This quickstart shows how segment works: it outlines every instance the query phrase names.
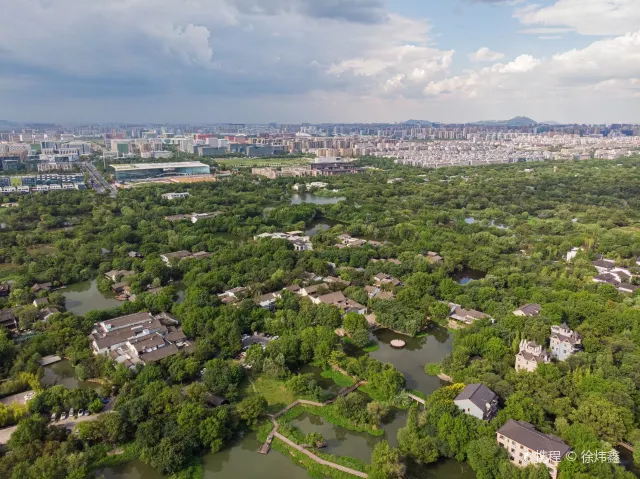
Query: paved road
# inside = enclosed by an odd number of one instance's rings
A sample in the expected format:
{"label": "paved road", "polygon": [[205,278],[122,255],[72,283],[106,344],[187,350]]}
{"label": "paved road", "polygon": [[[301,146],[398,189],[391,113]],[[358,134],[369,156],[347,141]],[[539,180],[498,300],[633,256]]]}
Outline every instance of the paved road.
{"label": "paved road", "polygon": [[34,393],[35,395],[34,391],[30,390],[29,391],[25,391],[20,393],[5,397],[1,399],[0,398],[0,403],[7,405],[13,404],[16,403],[21,404],[25,404],[26,402],[25,395],[29,394],[30,393]]}
{"label": "paved road", "polygon": [[117,191],[115,187],[107,182],[98,170],[94,166],[91,162],[86,162],[85,165],[86,165],[90,175],[95,183],[101,187],[99,189],[96,185],[96,190],[99,192],[109,191],[111,196],[115,197]]}
{"label": "paved road", "polygon": [[[59,420],[50,424],[58,426],[64,426],[73,431],[77,423],[95,420],[102,414],[108,413],[113,409],[114,399],[111,399],[109,403],[105,407],[102,412],[88,416],[85,416],[77,418],[74,417],[63,420]],[[17,425],[2,429],[0,429],[0,446],[7,444],[8,441],[13,433],[17,429]]]}

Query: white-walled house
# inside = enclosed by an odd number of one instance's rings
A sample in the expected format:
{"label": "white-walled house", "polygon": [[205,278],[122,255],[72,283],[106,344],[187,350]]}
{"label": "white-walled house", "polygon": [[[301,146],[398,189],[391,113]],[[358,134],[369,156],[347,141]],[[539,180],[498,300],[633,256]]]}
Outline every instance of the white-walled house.
{"label": "white-walled house", "polygon": [[553,325],[551,329],[550,343],[551,347],[551,355],[560,361],[563,361],[580,349],[582,338],[580,334],[575,332],[569,328],[567,324],[563,323],[561,326]]}
{"label": "white-walled house", "polygon": [[498,409],[498,396],[491,390],[483,384],[471,384],[466,386],[464,390],[453,400],[456,406],[464,412],[481,420],[489,420],[494,417]]}

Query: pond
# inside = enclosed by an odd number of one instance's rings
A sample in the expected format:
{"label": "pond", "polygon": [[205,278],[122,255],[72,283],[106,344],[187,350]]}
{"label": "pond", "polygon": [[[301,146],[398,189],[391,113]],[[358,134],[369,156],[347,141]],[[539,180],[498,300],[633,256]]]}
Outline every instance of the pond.
{"label": "pond", "polygon": [[339,426],[335,426],[322,418],[308,413],[304,413],[290,423],[306,434],[316,432],[321,434],[327,443],[327,447],[322,448],[322,452],[336,455],[353,457],[370,464],[371,454],[376,443],[383,439],[387,439],[391,445],[397,446],[397,431],[406,424],[407,412],[400,410],[393,410],[383,425],[385,436],[375,436],[365,433],[355,432]]}
{"label": "pond", "polygon": [[331,228],[342,223],[338,221],[325,218],[318,218],[309,223],[305,231],[305,235],[309,236],[313,236],[321,232],[326,231]]}
{"label": "pond", "polygon": [[467,285],[470,281],[474,280],[478,280],[482,279],[486,277],[486,273],[468,268],[456,272],[452,275],[452,279],[454,279],[457,283],[461,285]]}
{"label": "pond", "polygon": [[317,385],[321,387],[324,393],[331,397],[335,396],[342,388],[335,383],[331,378],[326,378],[321,375],[322,369],[318,367],[306,364],[297,369],[298,374],[311,374]]}
{"label": "pond", "polygon": [[[430,394],[441,386],[446,384],[437,377],[427,375],[424,371],[425,364],[438,363],[452,351],[452,337],[445,328],[434,328],[429,331],[429,335],[421,338],[414,338],[396,333],[387,329],[376,330],[374,334],[379,344],[379,349],[369,354],[374,358],[384,363],[391,363],[406,377],[406,388],[415,389],[426,395]],[[390,342],[395,339],[400,339],[406,343],[405,349],[396,349],[391,347]]]}
{"label": "pond", "polygon": [[[441,361],[452,350],[452,338],[444,328],[434,328],[427,337],[411,338],[382,328],[374,333],[381,347],[370,355],[383,362],[391,363],[406,376],[408,387],[429,394],[447,383],[424,373],[425,364]],[[256,452],[261,445],[257,439],[255,433],[251,433],[230,447],[215,454],[208,454],[203,457],[204,479],[224,478],[231,477],[241,479],[303,479],[309,477],[306,471],[293,463],[291,459],[272,449],[266,456]],[[375,437],[365,433],[354,432],[327,422],[323,419],[306,413],[291,422],[305,433],[320,432],[328,443],[324,452],[355,457],[369,464],[374,445],[384,437],[393,446],[397,446],[397,431],[406,425],[407,411],[392,409],[382,426],[385,432],[383,437]],[[444,460],[428,466],[410,464],[406,475],[407,479],[475,479],[475,475],[467,464],[451,460]],[[165,477],[140,461],[134,461],[125,465],[98,470],[96,476],[108,479],[161,479]],[[298,372],[312,374],[320,386],[326,391],[334,392],[339,389],[332,380],[321,377],[321,369],[305,365]],[[401,350],[391,348],[389,344],[394,338],[406,341],[406,347]]]}
{"label": "pond", "polygon": [[491,220],[490,225],[491,226],[498,228],[498,229],[507,230],[509,229],[509,227],[503,224],[499,224],[494,221],[496,220]]}
{"label": "pond", "polygon": [[71,312],[77,315],[83,315],[89,311],[94,310],[103,310],[121,306],[121,302],[115,299],[115,295],[111,293],[103,293],[97,289],[97,279],[74,284],[67,287],[61,291],[65,298],[65,304],[67,311]]}
{"label": "pond", "polygon": [[298,194],[297,193],[292,195],[291,200],[291,204],[314,203],[312,204],[323,205],[336,204],[347,199],[344,197],[330,197],[320,196],[312,193]]}
{"label": "pond", "polygon": [[[214,454],[210,453],[203,456],[204,479],[230,478],[245,479],[309,479],[306,470],[294,464],[291,459],[272,449],[268,455],[261,455],[256,452],[262,444],[258,441],[255,433],[250,433],[230,447]],[[163,475],[141,461],[137,460],[120,466],[105,468],[96,471],[96,477],[108,479],[167,479]]]}
{"label": "pond", "polygon": [[69,360],[63,359],[63,360],[45,367],[44,368],[44,374],[40,382],[45,386],[50,386],[58,384],[70,389],[80,388],[83,389],[97,389],[100,387],[100,383],[88,382],[79,380],[76,375],[75,369]]}

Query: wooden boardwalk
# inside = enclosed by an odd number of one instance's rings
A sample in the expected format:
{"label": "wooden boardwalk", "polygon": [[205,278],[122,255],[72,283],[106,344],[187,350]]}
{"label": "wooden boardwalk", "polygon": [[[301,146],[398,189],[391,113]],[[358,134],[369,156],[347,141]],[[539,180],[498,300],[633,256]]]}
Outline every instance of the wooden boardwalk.
{"label": "wooden boardwalk", "polygon": [[408,396],[413,400],[423,405],[423,407],[426,403],[426,401],[422,398],[411,393],[407,393]]}
{"label": "wooden boardwalk", "polygon": [[634,447],[632,444],[625,442],[621,442],[623,441],[619,442],[618,441],[618,446],[619,446],[626,449],[631,452],[634,452]]}
{"label": "wooden boardwalk", "polygon": [[266,455],[269,451],[274,437],[282,441],[287,445],[304,454],[311,459],[320,464],[358,477],[367,478],[367,474],[323,459],[309,451],[303,446],[295,443],[278,432],[279,425],[276,419],[281,416],[298,405],[306,405],[318,407],[323,407],[331,404],[339,398],[347,395],[356,390],[361,386],[367,383],[367,381],[360,381],[352,386],[343,389],[333,398],[322,403],[301,399],[295,401],[273,415],[269,416],[271,421],[274,426],[265,442],[257,452]]}
{"label": "wooden boardwalk", "polygon": [[323,459],[302,447],[281,434],[276,432],[275,437],[283,442],[290,447],[305,455],[314,461],[322,465],[362,478],[367,478],[368,476],[366,473],[349,468]]}

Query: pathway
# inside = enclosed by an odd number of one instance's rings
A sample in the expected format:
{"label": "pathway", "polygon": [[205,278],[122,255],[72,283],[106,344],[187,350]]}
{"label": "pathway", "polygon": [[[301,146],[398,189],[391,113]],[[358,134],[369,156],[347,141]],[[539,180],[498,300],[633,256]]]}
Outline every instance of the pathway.
{"label": "pathway", "polygon": [[407,394],[411,399],[416,401],[424,406],[426,403],[425,399],[422,398],[411,393],[407,393]]}
{"label": "pathway", "polygon": [[634,452],[634,446],[631,444],[626,442],[620,441],[622,442],[618,442],[618,446],[622,447],[626,449],[631,452]]}
{"label": "pathway", "polygon": [[365,478],[369,477],[366,473],[349,468],[323,459],[316,455],[277,432],[275,432],[274,436],[289,446],[302,453],[314,461],[320,464],[355,476]]}
{"label": "pathway", "polygon": [[336,401],[339,397],[346,396],[368,382],[366,381],[358,381],[357,383],[349,387],[343,389],[333,398],[322,403],[302,399],[298,399],[275,414],[268,416],[274,426],[265,442],[260,448],[258,452],[265,455],[269,452],[271,443],[274,437],[279,439],[289,446],[304,454],[316,462],[320,464],[358,477],[367,478],[367,474],[363,472],[325,460],[309,451],[302,446],[295,443],[278,432],[279,424],[276,419],[295,407],[299,405],[307,405],[319,407],[323,407],[331,404]]}

